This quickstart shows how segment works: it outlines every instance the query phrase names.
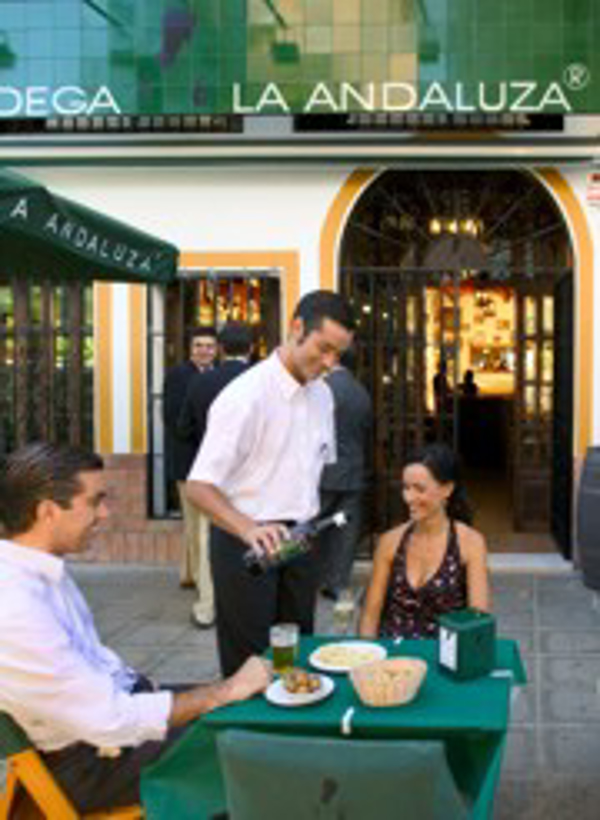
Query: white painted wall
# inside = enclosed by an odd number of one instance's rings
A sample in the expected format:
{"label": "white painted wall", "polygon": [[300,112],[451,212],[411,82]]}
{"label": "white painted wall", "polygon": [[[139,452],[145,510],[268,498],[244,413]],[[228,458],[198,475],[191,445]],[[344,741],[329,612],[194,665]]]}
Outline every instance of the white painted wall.
{"label": "white painted wall", "polygon": [[112,339],[113,361],[112,375],[113,407],[113,453],[129,453],[131,449],[131,383],[130,352],[130,337],[127,331],[130,321],[130,304],[128,296],[128,285],[121,283],[113,285],[113,316]]}
{"label": "white painted wall", "polygon": [[46,184],[58,193],[123,220],[140,229],[172,242],[184,251],[271,250],[297,250],[300,254],[302,291],[318,286],[318,253],[321,228],[329,206],[352,168],[311,168],[301,167],[279,168],[208,168],[202,167],[117,169],[113,168],[37,168],[22,168],[23,173]]}

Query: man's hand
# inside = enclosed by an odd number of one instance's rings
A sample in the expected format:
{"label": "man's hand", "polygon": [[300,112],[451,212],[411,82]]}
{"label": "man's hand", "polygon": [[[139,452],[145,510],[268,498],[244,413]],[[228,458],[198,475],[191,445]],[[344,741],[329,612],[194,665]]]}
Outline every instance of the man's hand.
{"label": "man's hand", "polygon": [[247,699],[260,692],[264,691],[270,683],[272,679],[272,668],[270,662],[256,656],[251,656],[227,681],[227,701],[238,701]]}
{"label": "man's hand", "polygon": [[259,524],[235,508],[221,490],[209,483],[192,480],[187,480],[186,485],[186,494],[191,503],[208,515],[213,523],[246,543],[259,555],[269,555],[278,551],[280,541],[290,536],[288,530],[284,525],[275,523],[269,524]]}
{"label": "man's hand", "polygon": [[289,537],[289,530],[285,525],[274,523],[272,524],[255,524],[248,529],[243,534],[243,540],[260,556],[265,554],[269,555],[273,555],[278,552],[281,542]]}
{"label": "man's hand", "polygon": [[212,684],[200,685],[187,691],[174,693],[171,713],[169,719],[170,726],[179,726],[184,725],[200,716],[229,703],[247,699],[260,692],[264,691],[271,681],[272,677],[271,663],[256,656],[252,656],[245,662],[235,674],[225,680]]}

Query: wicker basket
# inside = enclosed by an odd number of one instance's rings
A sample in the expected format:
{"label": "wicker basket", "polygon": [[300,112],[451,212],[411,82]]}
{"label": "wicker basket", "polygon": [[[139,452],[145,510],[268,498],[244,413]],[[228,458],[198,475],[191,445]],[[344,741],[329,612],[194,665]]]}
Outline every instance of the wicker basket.
{"label": "wicker basket", "polygon": [[409,703],[416,695],[425,677],[427,670],[427,664],[423,659],[406,657],[407,658],[395,658],[367,663],[359,666],[351,670],[350,675],[353,685],[361,700],[365,705],[377,707],[395,706]]}

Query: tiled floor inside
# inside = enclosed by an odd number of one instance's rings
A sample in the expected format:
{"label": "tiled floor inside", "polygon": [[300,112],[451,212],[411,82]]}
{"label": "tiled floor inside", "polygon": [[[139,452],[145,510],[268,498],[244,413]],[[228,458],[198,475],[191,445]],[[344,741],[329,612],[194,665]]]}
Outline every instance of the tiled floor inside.
{"label": "tiled floor inside", "polygon": [[[575,574],[493,573],[494,603],[501,634],[519,639],[530,681],[515,703],[495,815],[496,820],[597,820],[600,813],[600,597],[583,586]],[[103,639],[135,666],[162,681],[196,681],[217,676],[214,630],[200,631],[191,625],[189,616],[193,593],[179,589],[176,570],[153,567],[74,565],[73,570],[93,608]],[[318,632],[331,632],[331,603],[319,603]]]}
{"label": "tiled floor inside", "polygon": [[495,554],[509,553],[534,554],[555,552],[556,548],[553,539],[549,532],[531,533],[516,532],[514,528],[514,511],[512,503],[513,490],[508,475],[501,472],[482,469],[470,469],[467,474],[466,486],[469,500],[473,507],[476,525],[480,531],[485,533],[490,551]]}

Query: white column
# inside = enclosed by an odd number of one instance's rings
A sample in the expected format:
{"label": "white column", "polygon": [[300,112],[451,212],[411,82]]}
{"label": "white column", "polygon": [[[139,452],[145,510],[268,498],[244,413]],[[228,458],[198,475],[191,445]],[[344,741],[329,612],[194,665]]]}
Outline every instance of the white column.
{"label": "white column", "polygon": [[113,284],[113,321],[112,325],[113,343],[113,453],[118,454],[128,454],[131,450],[131,383],[130,360],[129,325],[130,320],[129,311],[128,284]]}

